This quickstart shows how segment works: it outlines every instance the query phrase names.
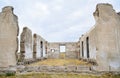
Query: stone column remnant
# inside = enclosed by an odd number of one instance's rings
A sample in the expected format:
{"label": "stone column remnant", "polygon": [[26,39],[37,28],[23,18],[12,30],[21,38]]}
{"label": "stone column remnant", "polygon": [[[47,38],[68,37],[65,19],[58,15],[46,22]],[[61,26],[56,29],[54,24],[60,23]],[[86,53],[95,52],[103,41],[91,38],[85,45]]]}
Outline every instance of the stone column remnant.
{"label": "stone column remnant", "polygon": [[0,14],[0,67],[4,67],[15,66],[16,64],[16,53],[18,49],[18,36],[19,32],[18,21],[18,17],[15,15],[14,15],[13,11],[13,7],[9,6],[7,6],[3,8],[1,13]]}
{"label": "stone column remnant", "polygon": [[37,34],[34,34],[33,37],[33,58],[36,59],[37,57],[36,58],[37,48],[37,41],[36,43],[37,39]]}
{"label": "stone column remnant", "polygon": [[36,34],[34,34],[33,37],[33,43],[34,41],[33,46],[33,58],[35,59],[39,59],[46,56],[46,50],[45,47],[46,49],[46,44],[47,44],[45,39],[43,39],[40,35]]}
{"label": "stone column remnant", "polygon": [[25,27],[24,26],[23,31],[21,34],[20,47],[21,56],[21,60],[29,60],[33,58],[33,54],[32,45],[32,32],[29,28]]}

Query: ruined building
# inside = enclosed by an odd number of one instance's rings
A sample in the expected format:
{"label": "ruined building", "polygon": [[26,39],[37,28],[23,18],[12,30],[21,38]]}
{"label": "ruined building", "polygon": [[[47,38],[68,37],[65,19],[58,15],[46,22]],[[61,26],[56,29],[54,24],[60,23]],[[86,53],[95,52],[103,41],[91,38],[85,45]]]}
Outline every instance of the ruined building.
{"label": "ruined building", "polygon": [[[120,13],[116,13],[111,4],[99,4],[96,6],[96,10],[93,14],[94,17],[96,22],[94,26],[87,32],[80,37],[79,41],[73,42],[49,42],[43,38],[39,35],[35,33],[36,34],[32,34],[32,31],[28,28],[27,27],[23,28],[23,31],[20,36],[20,58],[23,62],[34,61],[46,58],[48,59],[51,58],[56,59],[60,58],[60,53],[63,52],[65,52],[65,59],[81,59],[86,60],[89,62],[96,62],[96,65],[91,69],[98,71],[120,71],[120,26]],[[7,67],[11,65],[16,65],[16,56],[15,54],[18,48],[16,47],[18,46],[17,39],[18,31],[17,18],[13,13],[13,8],[11,7],[5,7],[1,13],[0,14],[0,67],[4,67],[5,66]],[[62,48],[66,49],[63,51],[61,51],[61,47]]]}

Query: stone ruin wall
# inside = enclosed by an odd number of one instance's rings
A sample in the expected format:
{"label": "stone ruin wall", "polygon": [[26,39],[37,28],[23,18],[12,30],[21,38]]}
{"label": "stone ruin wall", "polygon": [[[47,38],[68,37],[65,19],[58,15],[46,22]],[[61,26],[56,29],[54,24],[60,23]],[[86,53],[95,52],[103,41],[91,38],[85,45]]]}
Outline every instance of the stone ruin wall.
{"label": "stone ruin wall", "polygon": [[77,42],[48,42],[48,49],[47,47],[48,54],[48,58],[58,58],[56,59],[60,58],[60,46],[62,46],[62,45],[66,47],[65,50],[66,50],[65,53],[65,58],[67,59],[71,58],[69,59],[77,59],[78,53],[79,53],[78,50],[79,47],[77,46]]}
{"label": "stone ruin wall", "polygon": [[66,44],[65,42],[66,49],[65,58],[68,59],[77,59],[78,53],[77,55],[78,51],[77,42],[67,42]]}
{"label": "stone ruin wall", "polygon": [[48,56],[47,57],[49,58],[58,59],[60,54],[60,50],[59,45],[60,47],[59,43],[52,43],[48,42],[47,47],[48,45],[47,50]]}
{"label": "stone ruin wall", "polygon": [[[120,71],[120,59],[119,61],[120,57],[120,34],[119,36],[120,32],[120,17],[115,11],[112,6],[113,5],[107,4],[98,4],[96,8],[96,12],[95,10],[94,15],[96,22],[95,26],[88,32],[81,37],[80,40],[80,46],[81,44],[80,48],[81,52],[80,50],[81,57],[79,58],[94,59],[97,61],[98,65],[99,66],[94,67],[95,70],[102,71]],[[87,43],[86,42],[87,37],[89,37],[89,57],[87,57],[87,53],[88,53],[86,46]],[[83,41],[83,45],[82,47],[82,43]],[[83,53],[83,57],[82,55]]]}
{"label": "stone ruin wall", "polygon": [[[99,71],[120,71],[120,34],[120,13],[116,13],[112,6],[109,4],[98,4],[96,8],[96,10],[93,15],[95,15],[94,16],[96,23],[92,29],[81,36],[80,40],[77,42],[55,42],[57,43],[48,42],[45,40],[40,36],[36,34],[36,35],[32,36],[32,32],[29,28],[25,27],[21,35],[21,40],[20,49],[22,56],[21,54],[22,59],[36,59],[40,57],[41,55],[41,40],[43,43],[43,57],[54,58],[60,58],[60,45],[65,45],[66,47],[66,58],[76,58],[78,57],[84,59],[92,60],[96,60],[98,66],[96,66],[92,69]],[[8,6],[4,8],[0,14],[0,57],[0,67],[9,67],[11,64],[12,66],[16,65],[16,55],[15,55],[18,49],[18,45],[17,38],[19,30],[18,25],[17,17],[13,12],[13,8],[9,6]],[[51,50],[52,48],[52,52]]]}
{"label": "stone ruin wall", "polygon": [[46,46],[46,40],[42,38],[42,37],[37,34],[34,34],[33,37],[33,58],[35,59],[39,59],[43,57],[46,57],[47,51],[46,53],[46,48],[47,44]]}
{"label": "stone ruin wall", "polygon": [[24,26],[23,31],[21,34],[20,47],[20,55],[21,59],[19,60],[26,61],[32,61],[36,59],[40,59],[41,58],[46,57],[46,40],[41,37],[40,35],[36,34],[32,35],[32,32],[29,28],[25,27]]}
{"label": "stone ruin wall", "polygon": [[19,30],[18,23],[18,19],[16,15],[14,15],[13,11],[13,7],[9,6],[7,6],[3,8],[1,13],[0,14],[0,67],[4,67],[15,66],[17,61],[16,60],[16,55],[18,48],[18,38]]}
{"label": "stone ruin wall", "polygon": [[33,55],[32,57],[33,52],[32,49],[33,49],[32,44],[32,32],[29,28],[25,27],[24,27],[20,37],[21,38],[20,42],[20,46],[21,58],[22,60],[27,59],[25,60],[30,59],[32,59]]}

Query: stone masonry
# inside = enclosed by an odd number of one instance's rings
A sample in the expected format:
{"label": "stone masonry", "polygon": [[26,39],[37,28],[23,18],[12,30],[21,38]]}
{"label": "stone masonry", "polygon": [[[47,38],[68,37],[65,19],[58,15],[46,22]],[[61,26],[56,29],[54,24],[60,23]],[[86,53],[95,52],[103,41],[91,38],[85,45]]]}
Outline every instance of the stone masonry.
{"label": "stone masonry", "polygon": [[33,57],[33,51],[32,38],[32,32],[29,28],[25,27],[24,26],[23,31],[21,34],[20,47],[21,56],[21,60],[26,60],[34,58]]}
{"label": "stone masonry", "polygon": [[119,13],[116,13],[112,6],[113,5],[107,4],[98,4],[96,7],[96,11],[93,13],[96,23],[91,30],[84,34],[80,39],[80,58],[88,59],[92,59],[96,60],[96,61],[98,65],[99,66],[94,67],[95,70],[100,71],[120,71],[120,41],[120,17]]}
{"label": "stone masonry", "polygon": [[35,59],[39,59],[43,57],[46,57],[46,48],[47,44],[46,46],[46,40],[44,39],[40,36],[36,34],[34,34],[33,37],[34,41],[33,42],[33,58]]}
{"label": "stone masonry", "polygon": [[0,14],[0,67],[4,67],[15,66],[16,64],[16,54],[18,53],[16,53],[18,49],[18,39],[17,37],[19,33],[18,23],[18,19],[16,15],[14,15],[13,11],[13,7],[9,6],[7,6],[3,8],[1,13]]}
{"label": "stone masonry", "polygon": [[79,46],[78,48],[77,46],[77,42],[48,42],[48,47],[47,48],[48,54],[48,58],[60,58],[60,46],[65,46],[66,47],[65,50],[65,58],[68,59],[68,58],[71,59],[77,59],[78,54],[77,56]]}
{"label": "stone masonry", "polygon": [[[79,41],[73,42],[49,42],[47,41],[39,35],[38,34],[34,34],[32,37],[32,32],[29,28],[25,27],[24,27],[20,37],[20,53],[17,54],[19,54],[21,59],[23,60],[27,60],[34,59],[34,60],[42,58],[46,58],[59,59],[60,57],[60,46],[65,46],[65,58],[68,59],[82,59],[89,62],[95,62],[96,64],[97,65],[93,65],[92,70],[101,71],[116,71],[120,72],[120,12],[116,13],[112,6],[113,5],[103,3],[96,5],[96,10],[93,14],[96,23],[95,24],[89,31],[82,35],[79,39]],[[0,14],[0,67],[7,67],[16,65],[16,53],[18,49],[18,44],[17,40],[18,32],[19,32],[18,25],[17,17],[13,12],[13,8],[10,6],[8,6],[3,8],[1,13]],[[89,67],[79,66],[80,67],[73,66],[70,66],[66,67],[61,67],[60,72],[62,68],[65,71],[80,71],[81,73],[81,69],[84,68],[85,70],[89,70]],[[49,67],[48,65],[48,69],[50,68],[50,71],[56,71],[60,68],[59,67]],[[38,71],[45,70],[46,72],[46,66],[40,66],[38,70]],[[34,69],[34,67],[30,67],[29,69],[29,66],[27,70],[33,71],[35,70],[31,70],[32,68]],[[37,72],[37,68],[35,67],[35,69]]]}

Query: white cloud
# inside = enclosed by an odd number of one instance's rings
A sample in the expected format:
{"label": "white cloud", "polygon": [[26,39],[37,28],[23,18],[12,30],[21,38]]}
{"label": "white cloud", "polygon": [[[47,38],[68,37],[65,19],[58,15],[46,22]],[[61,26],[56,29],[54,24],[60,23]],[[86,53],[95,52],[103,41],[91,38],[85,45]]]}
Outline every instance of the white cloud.
{"label": "white cloud", "polygon": [[56,11],[61,11],[63,7],[59,5],[57,5],[52,9]]}
{"label": "white cloud", "polygon": [[68,15],[68,19],[74,19],[72,20],[77,19],[78,19],[82,17],[83,14],[82,11],[78,10]]}
{"label": "white cloud", "polygon": [[55,11],[61,11],[63,8],[64,4],[64,0],[53,0],[51,3],[52,9]]}
{"label": "white cloud", "polygon": [[23,26],[28,26],[33,32],[33,33],[35,32],[40,35],[44,37],[46,40],[51,41],[73,41],[77,40],[80,36],[89,30],[94,24],[94,19],[92,15],[95,10],[96,4],[99,3],[103,3],[103,2],[112,4],[115,9],[115,10],[119,11],[120,10],[120,6],[119,0],[86,0],[88,1],[80,0],[0,0],[0,7],[2,8],[3,6],[10,5],[14,6],[15,11],[15,15],[16,13],[19,19],[19,23],[20,29],[21,31]]}
{"label": "white cloud", "polygon": [[30,16],[34,19],[39,18],[37,17],[41,18],[42,17],[43,18],[49,15],[50,14],[49,7],[47,4],[40,2],[36,2],[38,3],[34,3],[36,4],[28,10],[28,12],[29,16]]}

